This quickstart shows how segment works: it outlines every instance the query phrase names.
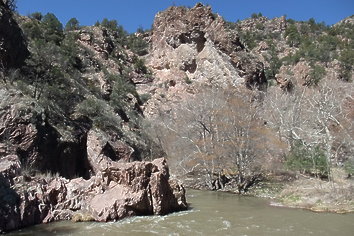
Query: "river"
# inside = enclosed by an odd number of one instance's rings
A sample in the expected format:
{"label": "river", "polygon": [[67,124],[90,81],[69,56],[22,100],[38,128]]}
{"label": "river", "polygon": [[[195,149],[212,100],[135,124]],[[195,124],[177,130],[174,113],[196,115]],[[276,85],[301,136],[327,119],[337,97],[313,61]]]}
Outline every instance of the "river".
{"label": "river", "polygon": [[59,222],[50,224],[33,226],[16,232],[10,233],[11,236],[28,235],[44,236],[51,235],[66,235],[85,236],[102,235],[106,236],[121,235],[193,235],[221,235],[250,236],[302,236],[306,235],[319,236],[354,236],[354,214],[315,213],[306,210],[275,207],[270,206],[268,200],[250,197],[242,197],[229,193],[188,190],[187,200],[191,205],[191,209],[187,211],[172,214],[164,216],[152,216],[134,217],[117,222],[103,223],[97,223],[91,222],[85,223]]}

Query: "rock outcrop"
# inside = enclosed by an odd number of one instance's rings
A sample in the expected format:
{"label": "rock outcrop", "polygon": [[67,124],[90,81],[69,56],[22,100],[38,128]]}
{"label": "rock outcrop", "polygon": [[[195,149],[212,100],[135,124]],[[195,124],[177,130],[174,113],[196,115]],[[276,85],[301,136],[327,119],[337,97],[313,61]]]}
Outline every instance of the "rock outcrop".
{"label": "rock outcrop", "polygon": [[39,174],[35,176],[30,176],[21,169],[18,157],[14,156],[8,156],[0,158],[0,198],[1,202],[0,211],[0,233],[36,224],[71,219],[78,221],[82,220],[107,221],[118,220],[130,216],[160,214],[165,214],[175,211],[187,209],[184,187],[170,181],[168,168],[165,159],[157,159],[152,162],[115,163],[88,179],[78,178],[69,180],[62,177],[58,177],[48,174]]}
{"label": "rock outcrop", "polygon": [[164,11],[157,14],[154,21],[152,32],[150,37],[151,45],[150,54],[146,56],[148,66],[150,67],[154,74],[155,80],[151,83],[138,86],[140,93],[154,93],[145,108],[145,114],[149,116],[156,115],[158,108],[165,111],[182,99],[188,99],[192,94],[197,93],[199,84],[224,87],[231,86],[260,86],[266,81],[263,69],[263,64],[253,55],[246,50],[235,31],[228,29],[225,22],[221,16],[214,14],[209,6],[205,6],[199,3],[192,8],[180,7],[171,7]]}

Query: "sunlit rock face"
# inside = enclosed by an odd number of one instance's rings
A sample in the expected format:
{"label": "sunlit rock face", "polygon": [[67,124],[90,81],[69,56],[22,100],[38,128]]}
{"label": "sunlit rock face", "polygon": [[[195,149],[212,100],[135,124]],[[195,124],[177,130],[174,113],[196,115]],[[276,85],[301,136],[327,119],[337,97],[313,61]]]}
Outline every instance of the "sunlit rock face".
{"label": "sunlit rock face", "polygon": [[180,7],[171,7],[164,11],[157,14],[155,18],[151,36],[150,35],[151,47],[150,53],[146,58],[149,66],[154,73],[155,77],[153,82],[139,86],[140,93],[153,93],[152,98],[145,107],[145,115],[152,116],[156,114],[157,110],[168,111],[173,104],[183,99],[189,98],[193,94],[197,93],[199,86],[247,86],[260,85],[265,82],[265,78],[263,70],[263,64],[253,55],[246,50],[235,31],[229,29],[221,16],[213,13],[211,7],[198,4],[192,8]]}

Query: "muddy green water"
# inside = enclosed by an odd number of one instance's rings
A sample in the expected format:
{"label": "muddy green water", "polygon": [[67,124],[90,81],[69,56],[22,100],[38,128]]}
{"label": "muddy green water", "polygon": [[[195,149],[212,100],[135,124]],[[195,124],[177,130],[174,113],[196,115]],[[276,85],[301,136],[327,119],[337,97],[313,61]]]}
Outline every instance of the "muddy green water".
{"label": "muddy green water", "polygon": [[107,236],[114,235],[214,235],[259,236],[301,236],[305,235],[332,236],[354,236],[354,214],[347,214],[343,215],[326,213],[314,213],[309,211],[296,209],[290,209],[270,206],[267,200],[249,197],[242,197],[232,194],[216,192],[209,192],[189,190],[187,196],[188,203],[191,203],[191,209],[187,211],[172,214],[165,216],[153,216],[135,217],[117,222],[105,223],[83,223],[61,222],[44,225],[40,225],[24,229],[20,231],[14,232],[8,235],[34,235],[38,236],[51,235],[80,235],[84,236],[103,235]]}

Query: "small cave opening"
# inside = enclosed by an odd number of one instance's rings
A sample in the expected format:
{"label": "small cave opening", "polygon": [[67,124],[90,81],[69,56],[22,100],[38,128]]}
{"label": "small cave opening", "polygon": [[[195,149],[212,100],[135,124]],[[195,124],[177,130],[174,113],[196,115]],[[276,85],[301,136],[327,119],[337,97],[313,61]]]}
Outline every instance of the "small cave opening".
{"label": "small cave opening", "polygon": [[206,41],[207,41],[205,37],[204,38],[205,33],[203,32],[201,32],[200,36],[197,38],[195,40],[197,47],[197,52],[199,53],[204,49]]}
{"label": "small cave opening", "polygon": [[195,72],[197,68],[197,66],[196,59],[194,59],[189,63],[185,63],[184,67],[186,72],[187,71],[190,73],[195,73]]}
{"label": "small cave opening", "polygon": [[83,146],[78,143],[74,142],[69,142],[67,143],[62,143],[58,148],[58,154],[57,158],[55,162],[57,163],[56,170],[59,175],[64,177],[70,179],[81,177],[85,179],[90,179],[90,170],[91,168],[88,161],[87,156],[86,141]]}
{"label": "small cave opening", "polygon": [[204,49],[206,41],[207,41],[205,37],[205,32],[198,30],[196,30],[191,32],[185,33],[183,33],[178,37],[180,44],[195,44],[196,46],[197,52],[199,53]]}
{"label": "small cave opening", "polygon": [[101,152],[102,152],[103,155],[108,157],[113,161],[118,161],[120,159],[119,156],[119,154],[118,156],[112,146],[108,143],[106,143],[106,144],[103,148]]}

